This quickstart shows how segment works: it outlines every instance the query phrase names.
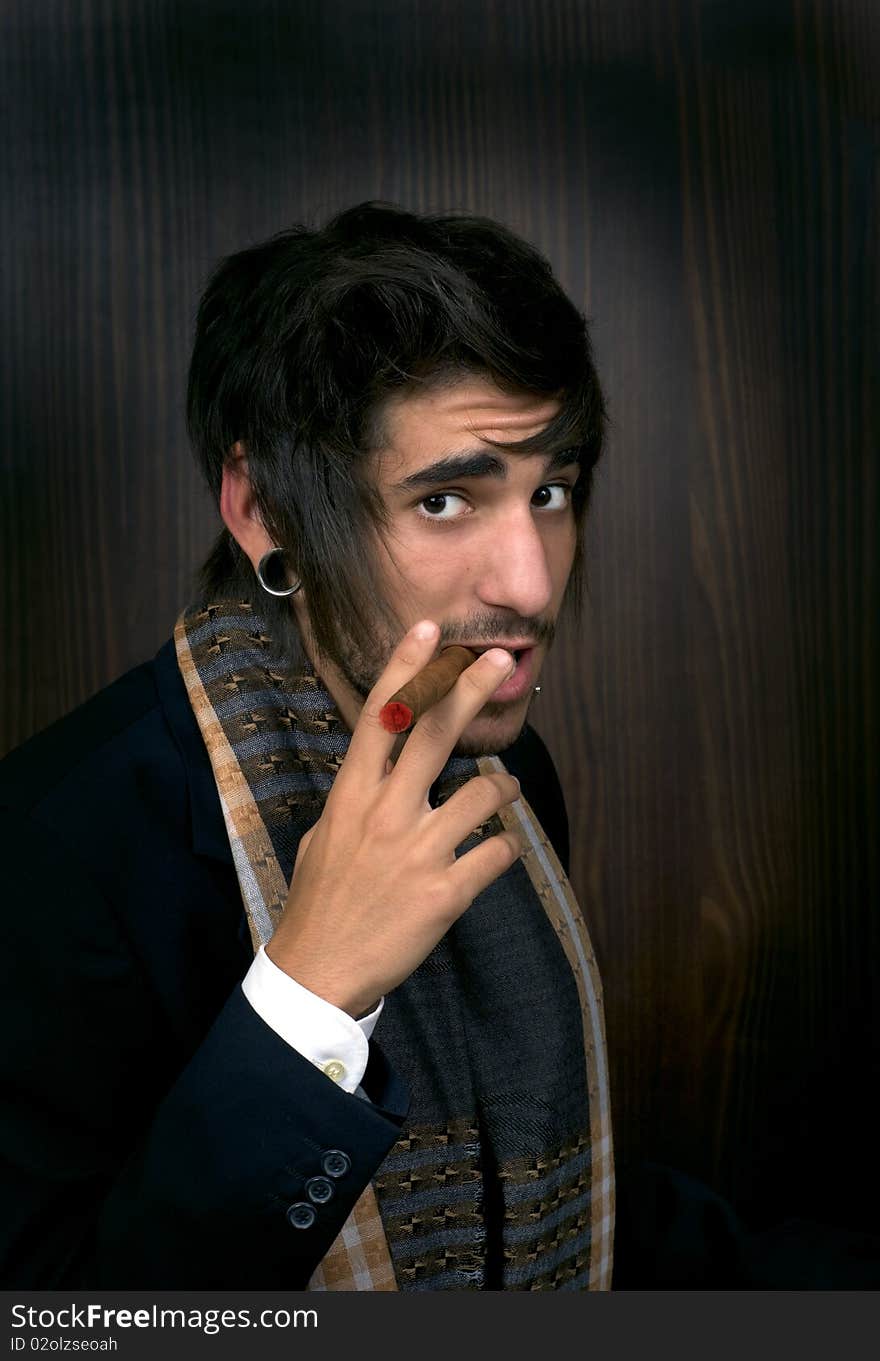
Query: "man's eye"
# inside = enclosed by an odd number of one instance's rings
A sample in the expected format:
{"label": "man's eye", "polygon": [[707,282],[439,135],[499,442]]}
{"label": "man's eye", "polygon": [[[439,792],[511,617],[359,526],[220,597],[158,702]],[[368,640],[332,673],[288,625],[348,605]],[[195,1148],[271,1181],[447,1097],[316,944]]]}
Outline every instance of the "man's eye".
{"label": "man's eye", "polygon": [[459,502],[465,504],[464,497],[453,493],[442,493],[423,498],[418,504],[419,510],[423,517],[435,520],[450,520],[459,518],[461,511],[456,509],[455,503]]}
{"label": "man's eye", "polygon": [[572,488],[567,484],[548,484],[537,489],[532,499],[539,507],[553,510],[566,508],[570,500]]}

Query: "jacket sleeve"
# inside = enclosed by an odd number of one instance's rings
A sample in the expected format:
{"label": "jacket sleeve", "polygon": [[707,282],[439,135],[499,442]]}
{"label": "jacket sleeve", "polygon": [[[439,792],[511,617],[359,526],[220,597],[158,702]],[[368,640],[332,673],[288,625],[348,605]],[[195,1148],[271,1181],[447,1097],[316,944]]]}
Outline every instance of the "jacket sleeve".
{"label": "jacket sleeve", "polygon": [[4,937],[0,966],[2,1069],[0,1268],[5,1288],[303,1288],[399,1133],[406,1095],[373,1043],[364,1084],[373,1104],[341,1090],[265,1025],[236,986],[196,1050],[180,1046],[114,913],[69,849],[25,818],[4,813],[0,843],[4,869]]}

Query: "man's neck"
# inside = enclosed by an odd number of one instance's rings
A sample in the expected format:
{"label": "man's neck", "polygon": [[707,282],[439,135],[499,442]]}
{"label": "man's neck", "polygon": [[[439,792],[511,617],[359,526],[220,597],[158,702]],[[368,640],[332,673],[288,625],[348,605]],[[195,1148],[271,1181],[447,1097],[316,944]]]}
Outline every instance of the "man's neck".
{"label": "man's neck", "polygon": [[[362,712],[364,700],[345,678],[334,663],[321,652],[317,646],[305,611],[297,610],[297,617],[302,645],[317,674],[325,685],[347,727],[353,732]],[[389,758],[392,765],[396,762],[408,734],[402,732],[395,739]]]}
{"label": "man's neck", "polygon": [[302,645],[316,673],[324,683],[347,726],[353,731],[363,706],[363,700],[345,679],[333,662],[318,649],[308,621],[299,611],[298,620]]}

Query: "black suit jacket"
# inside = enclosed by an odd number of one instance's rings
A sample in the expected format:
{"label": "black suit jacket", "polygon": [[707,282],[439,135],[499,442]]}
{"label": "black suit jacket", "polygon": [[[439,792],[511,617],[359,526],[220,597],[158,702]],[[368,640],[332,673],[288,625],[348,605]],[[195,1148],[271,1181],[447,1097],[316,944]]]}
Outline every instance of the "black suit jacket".
{"label": "black suit jacket", "polygon": [[[0,1125],[3,1201],[0,1217],[2,1284],[7,1288],[303,1288],[400,1131],[408,1096],[374,1042],[364,1083],[372,1104],[339,1089],[276,1035],[252,1010],[239,986],[253,956],[213,775],[169,642],[152,661],[134,669],[0,763],[5,910],[0,990],[4,1108]],[[568,833],[562,793],[551,760],[538,735],[528,728],[504,756],[567,867]],[[305,1230],[292,1225],[287,1209],[307,1199],[306,1182],[330,1168],[334,1193]]]}

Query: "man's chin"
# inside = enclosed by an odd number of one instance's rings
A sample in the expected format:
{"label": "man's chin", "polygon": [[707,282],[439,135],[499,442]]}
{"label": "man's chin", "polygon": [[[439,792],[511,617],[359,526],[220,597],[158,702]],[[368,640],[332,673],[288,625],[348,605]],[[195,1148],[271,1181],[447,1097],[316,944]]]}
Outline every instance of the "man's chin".
{"label": "man's chin", "polygon": [[502,753],[514,743],[526,724],[528,705],[495,704],[489,703],[465,730],[452,752],[453,756],[474,758]]}

